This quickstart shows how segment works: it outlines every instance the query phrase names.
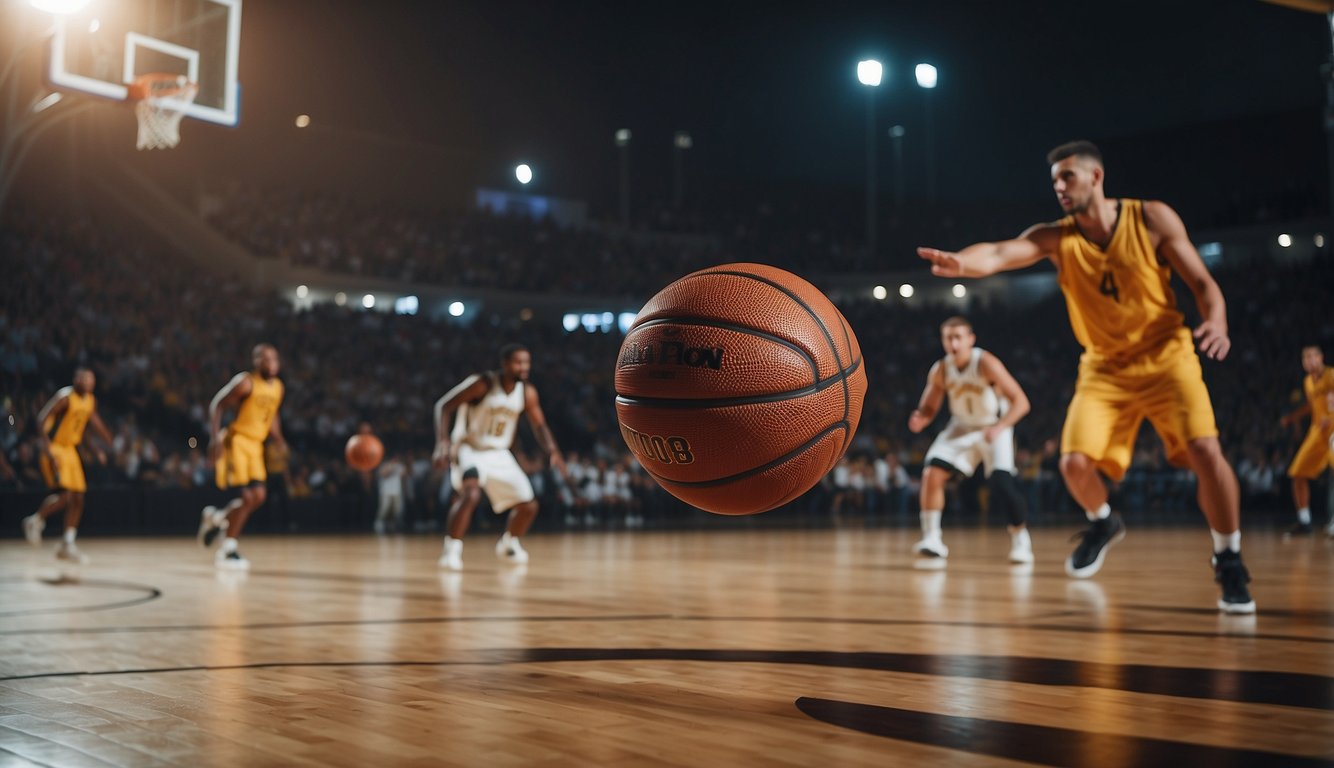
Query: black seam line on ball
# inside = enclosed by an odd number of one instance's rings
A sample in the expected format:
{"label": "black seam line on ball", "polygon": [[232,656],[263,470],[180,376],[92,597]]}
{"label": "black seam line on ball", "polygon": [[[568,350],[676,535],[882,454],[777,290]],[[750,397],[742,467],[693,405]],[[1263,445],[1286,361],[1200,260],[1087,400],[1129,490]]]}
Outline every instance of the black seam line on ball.
{"label": "black seam line on ball", "polygon": [[[788,296],[809,314],[817,323],[825,337],[831,351],[834,355],[836,363],[841,368],[841,359],[831,333],[821,317],[804,301],[787,288],[771,280],[749,272],[726,270],[708,271],[704,274],[722,274],[748,278],[770,286]],[[845,422],[849,420],[850,410],[850,392],[845,376],[841,377],[843,385],[844,403],[844,411],[843,418]],[[851,434],[845,436],[844,449],[845,451],[851,439]]]}
{"label": "black seam line on ball", "polygon": [[705,318],[685,316],[654,318],[631,329],[631,333],[647,327],[665,324],[688,324],[729,330],[754,336],[786,346],[799,354],[807,361],[811,368],[813,382],[819,382],[818,366],[812,355],[794,343],[781,337],[750,327]]}
{"label": "black seam line on ball", "polygon": [[632,397],[617,394],[616,402],[623,405],[670,409],[722,408],[777,402],[799,398],[822,391],[835,384],[843,381],[846,389],[846,379],[861,366],[862,359],[858,358],[851,367],[814,385],[779,393],[742,397],[699,399]]}
{"label": "black seam line on ball", "polygon": [[834,423],[794,450],[763,465],[749,469],[737,474],[726,477],[703,481],[679,481],[664,477],[645,467],[646,471],[661,483],[670,484],[674,486],[694,488],[705,488],[729,484],[766,471],[787,462],[805,452],[823,439],[833,431],[841,429],[846,432],[850,428],[850,424],[844,421]]}

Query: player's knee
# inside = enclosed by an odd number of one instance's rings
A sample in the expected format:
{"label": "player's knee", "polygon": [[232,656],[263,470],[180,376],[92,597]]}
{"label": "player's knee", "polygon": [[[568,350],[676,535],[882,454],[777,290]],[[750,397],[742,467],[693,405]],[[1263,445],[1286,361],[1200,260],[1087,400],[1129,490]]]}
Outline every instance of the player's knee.
{"label": "player's knee", "polygon": [[1067,453],[1060,456],[1059,467],[1062,475],[1068,478],[1085,476],[1094,471],[1095,465],[1091,458],[1085,454],[1079,453]]}
{"label": "player's knee", "polygon": [[1221,446],[1219,440],[1215,437],[1193,439],[1187,443],[1187,451],[1192,463],[1214,461],[1222,458]]}

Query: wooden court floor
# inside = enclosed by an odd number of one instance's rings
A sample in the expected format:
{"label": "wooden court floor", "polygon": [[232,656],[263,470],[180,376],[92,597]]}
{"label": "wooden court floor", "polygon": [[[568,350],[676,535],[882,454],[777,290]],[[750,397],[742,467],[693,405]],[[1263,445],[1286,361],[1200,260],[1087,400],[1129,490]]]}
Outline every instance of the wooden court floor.
{"label": "wooden court floor", "polygon": [[1206,529],[1132,529],[1094,580],[1073,582],[1061,570],[1072,528],[1034,531],[1038,564],[1029,570],[1008,566],[1004,531],[946,529],[952,554],[946,570],[914,569],[911,530],[740,531],[551,534],[528,538],[532,561],[521,569],[498,564],[490,535],[469,536],[463,573],[437,573],[438,538],[252,537],[242,542],[255,567],[247,576],[215,573],[209,555],[185,539],[89,539],[81,543],[93,560],[75,579],[60,576],[51,553],[14,540],[0,544],[0,766],[711,766],[1062,765],[1287,766],[1334,765],[1334,543],[1322,537],[1292,540],[1261,531],[1244,539],[1259,615],[1241,618],[1217,613]]}

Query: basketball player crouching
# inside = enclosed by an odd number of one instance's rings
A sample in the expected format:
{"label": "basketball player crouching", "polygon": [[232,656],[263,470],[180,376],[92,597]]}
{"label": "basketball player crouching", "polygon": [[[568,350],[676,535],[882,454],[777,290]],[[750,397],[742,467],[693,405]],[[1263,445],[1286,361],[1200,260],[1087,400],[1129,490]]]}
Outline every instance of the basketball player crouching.
{"label": "basketball player crouching", "polygon": [[949,554],[940,534],[945,488],[952,470],[971,476],[979,464],[983,465],[993,500],[1005,507],[1011,539],[1010,562],[1018,564],[1033,563],[1030,535],[1026,527],[1026,507],[1015,481],[1013,428],[1030,410],[1030,403],[1022,388],[996,356],[975,346],[976,337],[969,321],[956,315],[941,324],[941,339],[946,355],[932,366],[918,407],[911,413],[908,425],[913,434],[921,432],[936,417],[945,394],[949,396],[951,418],[944,431],[937,436],[926,455],[921,487],[921,525],[924,538],[915,544],[912,551],[925,558],[946,558]]}
{"label": "basketball player crouching", "polygon": [[[437,442],[433,458],[436,468],[447,469],[456,497],[449,512],[448,531],[439,567],[452,570],[462,570],[462,540],[484,490],[496,514],[510,513],[506,529],[496,548],[497,556],[508,563],[525,564],[529,555],[519,542],[537,517],[538,505],[530,481],[511,452],[519,415],[526,415],[536,438],[554,466],[570,485],[564,460],[547,425],[535,388],[528,381],[531,364],[531,353],[522,345],[510,344],[500,350],[501,369],[469,376],[439,399],[434,406]],[[458,412],[451,435],[450,418]]]}

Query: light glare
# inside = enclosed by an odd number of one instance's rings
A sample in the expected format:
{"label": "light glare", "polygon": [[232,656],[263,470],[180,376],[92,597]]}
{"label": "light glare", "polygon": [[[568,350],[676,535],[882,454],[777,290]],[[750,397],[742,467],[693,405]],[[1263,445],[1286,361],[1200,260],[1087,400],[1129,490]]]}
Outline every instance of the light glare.
{"label": "light glare", "polygon": [[873,297],[878,300],[884,300],[887,296],[887,289],[882,285],[875,285],[872,291]]}
{"label": "light glare", "polygon": [[883,67],[880,61],[874,60],[864,60],[858,62],[857,69],[857,74],[859,82],[864,85],[871,86],[878,86],[881,84],[883,75]]}
{"label": "light glare", "polygon": [[297,298],[303,299],[307,297],[309,293],[308,286],[304,285],[299,285],[296,289],[296,294]]}
{"label": "light glare", "polygon": [[365,294],[362,299],[362,303],[363,307],[369,309],[374,307],[376,302],[374,295],[370,294]]}
{"label": "light glare", "polygon": [[299,128],[304,128],[310,125],[311,119],[309,115],[305,114],[300,114],[295,119],[295,125]]}
{"label": "light glare", "polygon": [[525,185],[531,182],[533,177],[533,172],[530,166],[526,164],[520,164],[515,169],[515,174],[516,178],[520,183]]}
{"label": "light glare", "polygon": [[1286,233],[1278,235],[1278,243],[1281,247],[1286,248],[1292,246],[1292,239],[1290,235]]}
{"label": "light glare", "polygon": [[915,75],[917,83],[920,87],[927,89],[932,89],[936,87],[938,80],[938,73],[936,67],[930,64],[922,63],[915,66]]}
{"label": "light glare", "polygon": [[953,296],[957,298],[961,298],[965,297],[966,293],[966,287],[961,284],[955,284],[952,289]]}
{"label": "light glare", "polygon": [[913,296],[914,292],[914,287],[910,284],[902,284],[899,288],[899,295],[904,298],[909,298]]}
{"label": "light glare", "polygon": [[454,317],[459,317],[463,315],[465,311],[465,305],[460,301],[454,301],[449,305],[448,310],[449,314]]}

